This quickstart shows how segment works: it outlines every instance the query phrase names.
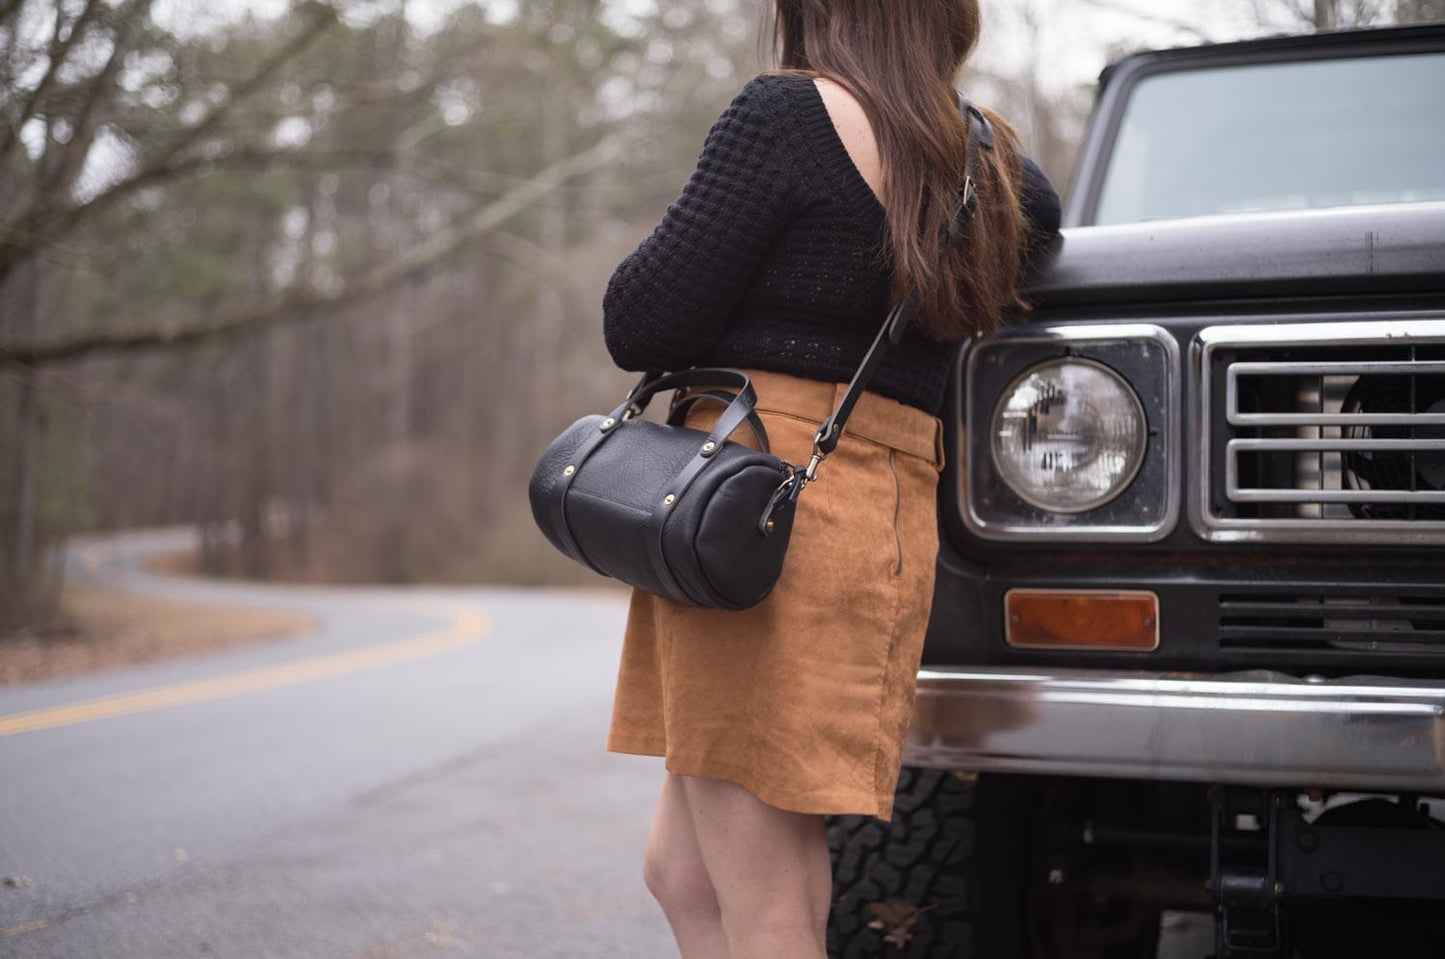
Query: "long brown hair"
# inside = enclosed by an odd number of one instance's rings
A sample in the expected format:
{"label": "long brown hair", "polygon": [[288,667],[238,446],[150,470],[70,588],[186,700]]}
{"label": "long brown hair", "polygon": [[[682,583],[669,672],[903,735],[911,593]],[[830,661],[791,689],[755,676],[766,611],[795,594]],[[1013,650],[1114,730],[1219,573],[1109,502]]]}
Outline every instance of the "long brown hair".
{"label": "long brown hair", "polygon": [[978,210],[956,243],[940,243],[949,226],[966,159],[967,128],[957,105],[955,81],[981,33],[979,0],[769,0],[773,14],[765,19],[780,68],[767,71],[828,78],[847,88],[862,106],[877,139],[882,165],[888,235],[880,255],[892,268],[895,301],[917,287],[920,299],[912,322],[936,341],[993,332],[1002,314],[1028,309],[1016,293],[1023,252],[1024,221],[1018,196],[1022,177],[1017,133],[993,111],[983,110],[994,130],[995,149],[981,150],[977,168]]}

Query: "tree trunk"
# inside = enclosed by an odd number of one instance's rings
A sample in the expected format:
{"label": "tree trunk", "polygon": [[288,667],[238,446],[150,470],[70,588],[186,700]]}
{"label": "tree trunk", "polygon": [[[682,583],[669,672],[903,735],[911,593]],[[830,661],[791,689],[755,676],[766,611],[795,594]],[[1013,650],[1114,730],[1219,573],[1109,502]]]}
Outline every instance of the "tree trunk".
{"label": "tree trunk", "polygon": [[[240,525],[240,551],[242,574],[250,578],[264,578],[269,574],[267,511],[269,493],[272,436],[270,409],[271,362],[276,329],[251,338],[241,349],[243,357],[240,378],[244,393],[244,404],[249,416],[238,437],[247,455],[230,458],[239,474],[240,499],[237,518]],[[269,285],[266,273],[267,222],[257,213],[249,217],[246,224],[245,254],[251,274],[250,287],[255,293],[264,293]]]}
{"label": "tree trunk", "polygon": [[404,447],[412,438],[413,361],[412,350],[412,317],[417,299],[414,280],[403,282],[385,298],[389,313],[384,322],[387,335],[390,393],[387,412],[388,436],[391,444]]}
{"label": "tree trunk", "polygon": [[[41,411],[40,386],[41,370],[20,366],[15,375],[17,398],[14,423],[15,457],[12,487],[14,500],[11,527],[4,538],[10,547],[5,563],[10,581],[5,589],[20,616],[27,619],[41,607],[40,579],[37,575],[37,546],[39,534],[37,484],[44,426]],[[23,337],[33,336],[38,327],[43,265],[38,261],[12,275],[10,287],[16,288],[14,329]]]}
{"label": "tree trunk", "polygon": [[15,593],[23,602],[33,587],[36,537],[36,469],[40,448],[41,421],[39,416],[38,371],[24,370],[18,376],[18,399],[16,413],[16,457],[14,486],[16,499],[12,549],[10,563]]}
{"label": "tree trunk", "polygon": [[[312,509],[317,497],[318,445],[321,441],[319,427],[319,409],[323,401],[326,385],[322,370],[321,354],[323,347],[324,328],[302,329],[295,331],[295,374],[292,378],[291,390],[297,409],[291,432],[291,447],[288,458],[288,546],[293,575],[304,578],[310,567]],[[308,181],[305,192],[307,211],[306,225],[299,246],[302,252],[295,283],[309,284],[314,263],[313,243],[319,214],[318,184],[314,177]]]}

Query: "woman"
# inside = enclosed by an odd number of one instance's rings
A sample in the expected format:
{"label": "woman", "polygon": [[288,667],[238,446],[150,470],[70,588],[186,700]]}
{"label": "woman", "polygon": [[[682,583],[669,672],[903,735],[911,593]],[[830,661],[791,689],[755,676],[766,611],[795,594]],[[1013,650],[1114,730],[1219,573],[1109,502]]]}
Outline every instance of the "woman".
{"label": "woman", "polygon": [[[941,407],[949,364],[960,339],[991,331],[1002,314],[1024,308],[1014,289],[1032,251],[1058,226],[1058,197],[1035,165],[1020,158],[1013,130],[990,112],[994,148],[979,152],[977,214],[965,223],[952,222],[968,143],[953,83],[980,30],[978,0],[775,0],[782,67],[750,79],[711,128],[692,176],[657,228],[617,267],[604,298],[605,343],[618,367],[633,371],[728,365],[751,373],[773,452],[794,463],[808,461],[814,430],[831,411],[893,303],[916,287],[920,304],[902,340],[888,351],[848,422],[841,440],[799,498],[785,567],[768,599],[744,611],[701,610],[634,589],[631,597],[608,749],[664,757],[667,771],[644,856],[644,878],[663,908],[685,959],[823,959],[832,882],[823,815],[864,814],[890,819],[932,592],[937,545],[936,490],[943,459]],[[696,402],[683,422],[702,430],[715,423],[721,404]],[[757,446],[750,432],[738,431],[731,441]]]}

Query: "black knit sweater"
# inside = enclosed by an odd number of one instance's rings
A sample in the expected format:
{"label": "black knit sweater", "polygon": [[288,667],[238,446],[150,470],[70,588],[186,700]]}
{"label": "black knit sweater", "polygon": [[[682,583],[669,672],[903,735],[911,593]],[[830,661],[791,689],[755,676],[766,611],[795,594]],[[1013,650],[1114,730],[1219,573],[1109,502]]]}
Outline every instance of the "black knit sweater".
{"label": "black knit sweater", "polygon": [[[747,83],[711,127],[693,174],[651,235],[623,260],[610,279],[603,301],[605,343],[615,363],[624,370],[675,370],[698,365],[765,369],[834,382],[850,380],[890,307],[888,268],[881,263],[886,225],[885,210],[852,161],[811,78],[795,75],[759,75]],[[910,326],[899,343],[886,352],[867,388],[935,414],[940,412],[952,349]],[[1058,230],[1059,197],[1032,161],[1026,163],[1025,212],[1040,236]]]}

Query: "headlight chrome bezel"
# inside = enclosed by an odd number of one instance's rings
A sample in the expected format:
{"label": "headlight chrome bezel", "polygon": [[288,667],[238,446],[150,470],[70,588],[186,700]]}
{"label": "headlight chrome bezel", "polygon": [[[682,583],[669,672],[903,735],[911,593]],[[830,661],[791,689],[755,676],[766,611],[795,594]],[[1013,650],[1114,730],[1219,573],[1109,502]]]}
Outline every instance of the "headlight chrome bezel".
{"label": "headlight chrome bezel", "polygon": [[[954,399],[961,407],[960,432],[954,435],[961,465],[954,472],[964,530],[980,539],[1008,542],[1085,540],[1096,541],[1153,542],[1165,538],[1177,527],[1182,493],[1179,473],[1183,399],[1179,345],[1164,327],[1146,323],[1082,323],[1074,325],[1006,328],[998,336],[970,343],[960,352]],[[1023,498],[1002,479],[993,459],[993,424],[998,403],[1021,377],[1044,362],[1068,359],[1098,363],[1120,378],[1139,403],[1145,419],[1146,449],[1131,477],[1109,501],[1075,512],[1056,511]]]}
{"label": "headlight chrome bezel", "polygon": [[[1100,361],[1081,356],[1065,355],[1047,359],[1032,364],[1017,374],[999,394],[990,417],[990,443],[993,468],[1013,493],[1026,503],[1046,512],[1067,515],[1089,513],[1105,506],[1123,494],[1138,475],[1148,452],[1149,440],[1148,417],[1142,401],[1126,377]],[[1026,380],[1046,369],[1068,365],[1088,367],[1099,371],[1118,386],[1123,400],[1131,404],[1139,425],[1136,454],[1128,471],[1108,492],[1081,504],[1061,505],[1044,501],[1042,497],[1032,495],[1010,476],[1005,452],[1001,448],[1000,419],[1007,402]]]}

